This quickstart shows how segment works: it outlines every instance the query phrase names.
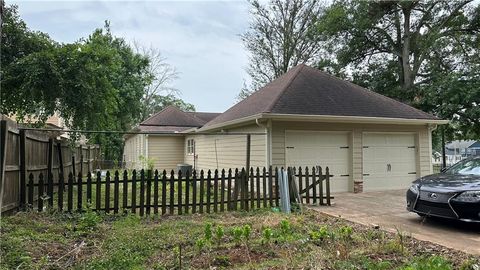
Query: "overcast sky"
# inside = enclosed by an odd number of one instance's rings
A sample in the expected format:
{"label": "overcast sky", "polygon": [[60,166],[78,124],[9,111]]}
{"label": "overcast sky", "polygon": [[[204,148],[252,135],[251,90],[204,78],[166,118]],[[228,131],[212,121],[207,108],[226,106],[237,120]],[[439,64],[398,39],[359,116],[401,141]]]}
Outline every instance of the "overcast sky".
{"label": "overcast sky", "polygon": [[168,63],[176,67],[180,73],[180,78],[172,85],[181,91],[181,98],[195,105],[197,111],[205,111],[222,112],[235,103],[235,99],[243,84],[243,80],[248,78],[245,69],[248,59],[239,36],[247,29],[249,20],[248,5],[245,1],[149,1],[145,2],[107,1],[6,1],[7,5],[13,3],[19,6],[20,15],[31,29],[48,33],[54,40],[62,42],[72,42],[89,35],[95,29],[103,26],[105,20],[110,20],[113,34],[123,37],[131,42],[135,41],[145,46],[152,46],[159,49],[166,58]]}

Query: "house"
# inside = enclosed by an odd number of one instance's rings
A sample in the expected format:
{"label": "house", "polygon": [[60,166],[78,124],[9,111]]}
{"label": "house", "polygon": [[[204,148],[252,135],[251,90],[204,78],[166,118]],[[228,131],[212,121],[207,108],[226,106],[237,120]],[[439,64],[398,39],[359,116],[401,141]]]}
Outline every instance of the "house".
{"label": "house", "polygon": [[466,155],[469,156],[480,156],[480,141],[476,141],[468,147],[466,151]]}
{"label": "house", "polygon": [[184,152],[188,149],[184,147],[185,141],[185,136],[182,132],[195,128],[199,128],[219,115],[219,113],[195,112],[184,112],[173,106],[169,106],[160,112],[153,115],[142,122],[132,132],[139,132],[144,134],[129,134],[125,135],[124,160],[127,168],[137,168],[142,167],[144,160],[148,158],[152,160],[156,169],[176,170],[178,164],[184,162]]}
{"label": "house", "polygon": [[[139,130],[145,129],[148,123],[160,130],[155,136],[146,134],[132,136],[127,139],[125,150],[133,161],[132,152],[160,160],[167,158],[170,166],[176,163],[192,164],[197,169],[221,169],[245,167],[246,157],[246,134],[251,133],[251,167],[275,166],[328,166],[333,177],[332,186],[333,191],[353,191],[355,183],[362,183],[365,191],[407,188],[414,179],[432,172],[431,131],[446,121],[402,103],[302,64],[297,66],[224,112],[209,120],[194,122],[192,113],[183,113],[171,107],[153,116],[139,126]],[[152,152],[154,145],[159,148]]]}
{"label": "house", "polygon": [[472,140],[455,140],[445,145],[445,153],[447,166],[450,166],[468,157],[473,156],[480,155],[480,142]]}

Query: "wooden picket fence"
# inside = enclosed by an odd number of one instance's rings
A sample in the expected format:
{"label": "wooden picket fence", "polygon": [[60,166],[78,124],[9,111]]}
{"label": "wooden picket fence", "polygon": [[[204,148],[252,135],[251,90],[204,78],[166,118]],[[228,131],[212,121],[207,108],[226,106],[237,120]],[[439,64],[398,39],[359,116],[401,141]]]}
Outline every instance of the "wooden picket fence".
{"label": "wooden picket fence", "polygon": [[[60,173],[57,182],[51,174],[45,178],[42,173],[36,180],[34,175],[30,174],[28,183],[20,190],[28,199],[21,209],[33,208],[42,211],[47,208],[59,211],[82,211],[88,208],[93,210],[117,213],[133,213],[141,215],[160,214],[208,213],[271,207],[276,207],[280,205],[279,198],[277,169],[257,168],[249,171],[236,169],[193,172],[182,175],[182,171],[176,172],[135,170],[102,174],[100,171],[95,174],[87,173],[86,177],[79,174],[75,177],[71,172],[65,180]],[[324,174],[314,168],[309,172],[308,168],[303,169],[288,169],[291,186],[295,185],[302,195],[304,202],[325,205],[330,205],[330,176],[327,168]]]}

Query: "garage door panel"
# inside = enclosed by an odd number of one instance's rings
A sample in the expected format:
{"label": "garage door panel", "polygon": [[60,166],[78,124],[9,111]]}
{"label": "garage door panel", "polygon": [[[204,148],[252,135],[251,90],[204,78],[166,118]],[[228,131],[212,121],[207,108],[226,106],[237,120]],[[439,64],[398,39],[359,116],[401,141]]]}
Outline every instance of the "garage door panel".
{"label": "garage door panel", "polygon": [[[313,166],[321,166],[323,171],[328,165],[330,173],[334,175],[331,184],[331,192],[344,192],[349,190],[350,153],[349,144],[349,138],[347,133],[342,133],[316,132],[314,131],[306,132],[286,131],[286,161],[288,166],[303,167],[308,166],[310,171]],[[305,178],[302,183],[305,187]]]}
{"label": "garage door panel", "polygon": [[397,189],[407,188],[416,177],[415,170],[416,172],[416,154],[414,146],[415,141],[413,134],[364,134],[363,139],[364,144],[363,153],[364,189],[366,191]]}

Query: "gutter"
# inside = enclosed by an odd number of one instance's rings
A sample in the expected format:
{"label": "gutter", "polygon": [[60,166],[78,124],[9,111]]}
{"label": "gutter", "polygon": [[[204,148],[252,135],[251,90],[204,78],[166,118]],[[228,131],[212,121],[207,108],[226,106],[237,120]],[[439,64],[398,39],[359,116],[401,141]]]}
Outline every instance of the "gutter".
{"label": "gutter", "polygon": [[450,120],[432,119],[416,119],[394,118],[375,117],[353,116],[344,116],[322,115],[310,115],[288,114],[274,114],[266,113],[262,114],[262,118],[284,120],[289,120],[314,121],[328,122],[345,123],[359,123],[386,124],[407,124],[414,125],[437,124],[437,125],[444,124],[448,124]]}

